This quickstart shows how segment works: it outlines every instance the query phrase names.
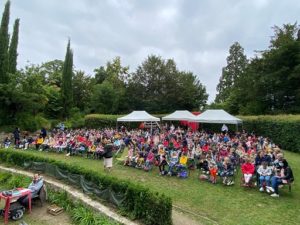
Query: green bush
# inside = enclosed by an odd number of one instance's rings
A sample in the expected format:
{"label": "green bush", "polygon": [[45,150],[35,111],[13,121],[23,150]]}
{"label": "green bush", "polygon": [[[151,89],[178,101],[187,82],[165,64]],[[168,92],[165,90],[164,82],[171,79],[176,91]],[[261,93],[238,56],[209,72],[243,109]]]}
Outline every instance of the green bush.
{"label": "green bush", "polygon": [[85,127],[90,128],[99,128],[112,127],[116,127],[117,118],[121,117],[119,116],[121,115],[117,115],[99,114],[88,114],[90,115],[86,115],[84,119],[85,121]]}
{"label": "green bush", "polygon": [[44,128],[48,129],[51,127],[51,123],[41,115],[33,116],[32,114],[24,113],[19,115],[18,114],[18,118],[16,122],[16,126],[20,127],[23,130],[25,130],[33,132],[38,130],[42,128],[40,127],[46,127]]}
{"label": "green bush", "polygon": [[296,152],[300,152],[300,115],[277,115],[275,116],[239,116],[239,118],[243,120],[243,128],[250,132],[254,131],[258,135],[269,137],[274,143],[280,145],[281,148]]}
{"label": "green bush", "polygon": [[126,214],[132,215],[136,219],[141,219],[145,224],[154,225],[168,225],[172,224],[171,216],[172,208],[172,203],[170,198],[160,194],[154,193],[148,189],[139,185],[126,180],[121,180],[114,177],[107,176],[75,165],[71,165],[58,161],[28,154],[26,152],[14,151],[10,149],[2,149],[0,152],[0,161],[6,163],[23,167],[26,162],[45,162],[56,166],[73,174],[83,175],[86,180],[95,183],[99,187],[105,189],[110,188],[118,193],[125,193],[125,198],[121,207],[122,211],[126,212]]}

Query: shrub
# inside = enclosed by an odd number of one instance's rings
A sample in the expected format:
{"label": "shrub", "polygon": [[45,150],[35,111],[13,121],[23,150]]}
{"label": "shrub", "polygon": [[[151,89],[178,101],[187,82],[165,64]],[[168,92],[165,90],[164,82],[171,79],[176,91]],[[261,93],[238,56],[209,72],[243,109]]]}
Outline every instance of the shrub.
{"label": "shrub", "polygon": [[172,203],[170,198],[160,194],[154,193],[147,188],[126,180],[121,180],[117,178],[108,176],[74,165],[70,165],[63,162],[32,155],[25,152],[13,151],[10,149],[2,149],[0,152],[0,161],[14,165],[24,167],[26,162],[43,162],[54,165],[63,170],[65,170],[72,174],[82,175],[86,180],[94,183],[103,190],[109,188],[117,193],[125,193],[125,199],[120,207],[126,214],[130,214],[136,219],[141,219],[145,224],[154,225],[168,225],[172,224],[171,215],[172,207]]}
{"label": "shrub", "polygon": [[117,115],[99,114],[88,114],[90,115],[86,115],[84,119],[85,119],[85,126],[88,128],[101,128],[110,127],[114,127],[116,126],[117,118],[121,116]]}
{"label": "shrub", "polygon": [[16,124],[16,126],[18,126],[23,130],[25,130],[33,132],[38,130],[42,128],[40,127],[44,127],[48,129],[51,127],[51,123],[46,119],[40,115],[34,116],[32,114],[24,113],[19,115]]}

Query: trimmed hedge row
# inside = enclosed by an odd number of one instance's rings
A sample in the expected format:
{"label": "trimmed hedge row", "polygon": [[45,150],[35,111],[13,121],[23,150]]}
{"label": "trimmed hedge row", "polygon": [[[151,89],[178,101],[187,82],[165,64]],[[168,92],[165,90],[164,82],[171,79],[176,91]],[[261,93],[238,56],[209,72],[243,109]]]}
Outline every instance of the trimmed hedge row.
{"label": "trimmed hedge row", "polygon": [[117,118],[121,117],[119,116],[121,115],[117,115],[99,114],[88,114],[90,115],[86,115],[84,119],[85,121],[85,127],[90,128],[103,128],[108,127],[112,128],[116,127]]}
{"label": "trimmed hedge row", "polygon": [[237,116],[243,120],[243,128],[250,132],[254,131],[258,135],[269,137],[275,144],[279,144],[284,149],[295,152],[300,152],[300,115],[278,115],[274,116]]}
{"label": "trimmed hedge row", "polygon": [[120,209],[135,219],[140,219],[143,223],[151,225],[172,225],[172,220],[171,216],[172,208],[172,202],[170,198],[158,193],[154,193],[148,189],[137,184],[127,181],[118,179],[114,177],[106,176],[84,168],[75,165],[71,165],[58,161],[52,159],[48,159],[9,149],[8,150],[0,149],[0,161],[9,164],[24,167],[24,163],[32,161],[49,163],[69,172],[74,174],[83,175],[85,179],[94,183],[104,188],[110,188],[116,192],[120,192],[125,193],[125,199]]}

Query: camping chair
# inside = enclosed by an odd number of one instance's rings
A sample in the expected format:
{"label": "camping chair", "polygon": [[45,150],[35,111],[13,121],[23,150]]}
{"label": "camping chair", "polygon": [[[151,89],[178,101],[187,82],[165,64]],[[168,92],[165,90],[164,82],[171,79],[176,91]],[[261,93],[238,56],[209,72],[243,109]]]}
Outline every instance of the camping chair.
{"label": "camping chair", "polygon": [[42,208],[45,201],[46,202],[48,196],[47,195],[47,191],[46,186],[44,183],[43,185],[39,191],[38,191],[37,195],[33,196],[32,199],[34,201],[39,201]]}

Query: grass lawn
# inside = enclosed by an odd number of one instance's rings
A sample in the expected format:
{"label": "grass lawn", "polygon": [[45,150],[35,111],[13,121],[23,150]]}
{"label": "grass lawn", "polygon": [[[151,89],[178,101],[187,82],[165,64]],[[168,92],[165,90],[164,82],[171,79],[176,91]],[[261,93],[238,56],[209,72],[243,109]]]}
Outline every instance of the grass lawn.
{"label": "grass lawn", "polygon": [[[285,151],[285,156],[293,170],[295,178],[295,182],[292,187],[291,194],[286,186],[280,190],[280,198],[273,199],[265,193],[260,193],[256,188],[252,189],[246,189],[239,186],[240,174],[236,177],[235,186],[226,187],[220,184],[214,185],[198,180],[198,171],[191,171],[190,177],[184,180],[174,177],[160,176],[158,173],[158,168],[154,168],[151,172],[146,172],[114,163],[114,170],[108,175],[124,179],[128,179],[150,188],[154,191],[161,192],[172,198],[175,208],[179,207],[193,213],[193,217],[202,224],[221,224],[228,225],[233,224],[254,225],[263,224],[286,224],[293,225],[300,224],[300,191],[298,185],[298,180],[300,180],[300,154]],[[51,158],[84,167],[103,173],[103,161],[88,159],[81,157],[67,157],[63,154],[40,152],[29,150],[23,154],[32,154]]]}

